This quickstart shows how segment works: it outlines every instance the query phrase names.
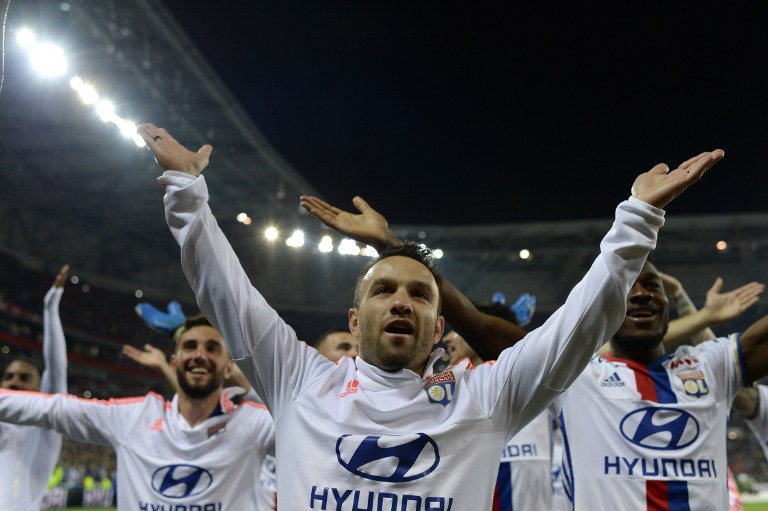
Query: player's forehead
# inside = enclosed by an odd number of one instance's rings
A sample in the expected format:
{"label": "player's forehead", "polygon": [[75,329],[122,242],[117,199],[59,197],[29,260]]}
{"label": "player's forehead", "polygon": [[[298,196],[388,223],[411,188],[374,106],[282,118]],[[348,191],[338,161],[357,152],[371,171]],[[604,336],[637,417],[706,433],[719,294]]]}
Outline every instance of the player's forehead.
{"label": "player's forehead", "polygon": [[28,362],[21,360],[15,360],[8,365],[4,371],[4,376],[30,374],[39,376],[39,372],[37,368],[32,364]]}
{"label": "player's forehead", "polygon": [[428,268],[421,263],[409,257],[399,256],[392,256],[384,259],[378,262],[368,270],[363,278],[363,283],[366,288],[376,282],[389,282],[397,284],[404,284],[421,285],[437,289],[437,284],[434,277]]}
{"label": "player's forehead", "polygon": [[658,270],[654,264],[650,261],[646,261],[636,281],[636,282],[657,281],[661,281],[661,277]]}
{"label": "player's forehead", "polygon": [[201,343],[206,343],[210,342],[220,344],[226,349],[226,344],[222,334],[219,331],[212,327],[207,325],[197,325],[186,330],[180,337],[178,343],[178,347],[182,347],[186,345]]}

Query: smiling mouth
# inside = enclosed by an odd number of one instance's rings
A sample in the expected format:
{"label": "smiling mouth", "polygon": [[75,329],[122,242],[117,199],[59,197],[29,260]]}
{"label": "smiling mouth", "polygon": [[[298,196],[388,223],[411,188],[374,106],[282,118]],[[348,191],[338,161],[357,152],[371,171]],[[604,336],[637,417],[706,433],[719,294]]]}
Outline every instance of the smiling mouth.
{"label": "smiling mouth", "polygon": [[400,335],[409,335],[413,334],[415,330],[412,325],[408,322],[402,321],[397,321],[389,324],[385,327],[384,331],[389,334]]}
{"label": "smiling mouth", "polygon": [[635,309],[627,313],[627,316],[631,318],[640,320],[644,319],[648,319],[656,317],[657,313],[655,310],[647,309]]}

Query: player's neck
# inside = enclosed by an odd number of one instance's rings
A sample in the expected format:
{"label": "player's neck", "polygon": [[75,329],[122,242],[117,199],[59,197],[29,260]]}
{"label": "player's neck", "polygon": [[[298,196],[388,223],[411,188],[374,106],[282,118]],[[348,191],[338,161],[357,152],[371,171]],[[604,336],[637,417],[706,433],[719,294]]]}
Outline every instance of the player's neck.
{"label": "player's neck", "polygon": [[665,352],[663,344],[660,343],[650,349],[646,348],[633,349],[629,347],[621,345],[611,340],[610,345],[610,353],[615,357],[624,359],[643,364],[647,364],[655,361],[664,356]]}
{"label": "player's neck", "polygon": [[194,427],[202,422],[211,416],[219,403],[221,396],[221,388],[204,398],[193,398],[183,393],[179,393],[178,404],[180,413],[191,427]]}

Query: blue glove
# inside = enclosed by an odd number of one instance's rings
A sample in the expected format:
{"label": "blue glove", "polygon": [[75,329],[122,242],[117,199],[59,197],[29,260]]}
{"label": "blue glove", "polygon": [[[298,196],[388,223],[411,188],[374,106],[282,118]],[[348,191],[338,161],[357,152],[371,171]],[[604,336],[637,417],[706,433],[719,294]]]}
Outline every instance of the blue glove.
{"label": "blue glove", "polygon": [[528,293],[522,293],[515,303],[510,306],[510,308],[515,314],[517,318],[518,326],[522,327],[528,324],[531,320],[535,310],[536,302],[536,296]]}
{"label": "blue glove", "polygon": [[187,318],[182,310],[180,303],[174,300],[168,303],[167,308],[167,313],[162,312],[147,302],[143,302],[136,305],[135,310],[141,319],[146,323],[149,328],[169,335],[173,335],[177,328],[181,326]]}

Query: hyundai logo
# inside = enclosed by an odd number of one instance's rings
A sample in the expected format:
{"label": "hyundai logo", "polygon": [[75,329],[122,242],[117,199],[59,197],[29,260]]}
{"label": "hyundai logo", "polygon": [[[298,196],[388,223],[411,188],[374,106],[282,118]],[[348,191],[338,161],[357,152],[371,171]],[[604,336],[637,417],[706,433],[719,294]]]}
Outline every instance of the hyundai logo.
{"label": "hyundai logo", "polygon": [[151,482],[153,490],[164,497],[171,498],[185,498],[201,494],[212,485],[213,479],[211,474],[208,470],[195,466],[194,465],[170,465],[159,468],[153,473]]}
{"label": "hyundai logo", "polygon": [[689,413],[678,409],[666,407],[646,407],[627,414],[620,423],[621,434],[629,441],[634,444],[645,448],[657,450],[674,450],[683,448],[693,444],[699,435],[700,428],[697,420]]}
{"label": "hyundai logo", "polygon": [[371,480],[396,483],[416,480],[428,476],[438,465],[440,460],[437,443],[423,432],[409,435],[386,436],[343,435],[337,440],[336,449],[337,459],[344,468],[355,475]]}

